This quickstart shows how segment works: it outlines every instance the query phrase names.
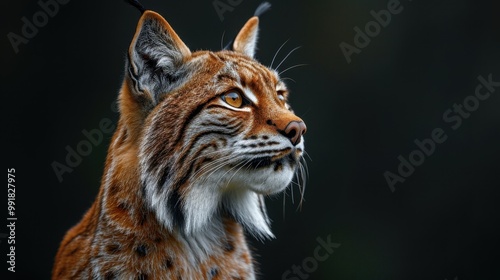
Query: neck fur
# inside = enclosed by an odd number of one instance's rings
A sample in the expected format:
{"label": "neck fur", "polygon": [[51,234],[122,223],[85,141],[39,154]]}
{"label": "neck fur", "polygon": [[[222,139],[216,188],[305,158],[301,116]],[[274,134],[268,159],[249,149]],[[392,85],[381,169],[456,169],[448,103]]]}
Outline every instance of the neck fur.
{"label": "neck fur", "polygon": [[[125,134],[117,132],[111,144],[109,154],[114,156],[108,156],[105,177],[103,178],[102,201],[104,208],[103,215],[111,213],[112,205],[117,205],[125,200],[129,206],[130,220],[142,220],[145,212],[150,214],[151,223],[159,226],[147,227],[145,230],[173,236],[191,253],[188,257],[193,262],[199,261],[222,249],[228,234],[227,224],[235,225],[241,232],[242,237],[241,226],[256,238],[261,240],[274,237],[269,228],[269,221],[266,214],[263,196],[251,191],[233,186],[222,189],[227,183],[219,180],[210,178],[202,180],[188,186],[184,192],[179,192],[177,198],[171,198],[175,188],[169,185],[159,188],[155,183],[155,176],[141,170],[141,165],[138,154],[138,148],[133,145],[125,143],[123,138]],[[116,186],[119,186],[119,194],[113,193]],[[114,222],[121,228],[120,220]],[[154,233],[145,231],[145,235]],[[179,205],[172,205],[173,201]],[[183,216],[179,222],[179,215]],[[133,230],[139,231],[140,227]]]}

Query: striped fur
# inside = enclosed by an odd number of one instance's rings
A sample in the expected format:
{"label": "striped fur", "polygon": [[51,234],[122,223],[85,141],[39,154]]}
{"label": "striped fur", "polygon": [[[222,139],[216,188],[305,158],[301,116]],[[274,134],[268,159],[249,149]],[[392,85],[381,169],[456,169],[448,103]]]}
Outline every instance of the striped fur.
{"label": "striped fur", "polygon": [[[303,136],[305,125],[291,110],[287,103],[288,91],[276,72],[253,60],[258,30],[258,17],[252,17],[242,29],[234,41],[232,50],[191,52],[162,17],[151,11],[144,11],[130,47],[125,79],[120,94],[120,121],[109,148],[101,189],[95,202],[80,222],[68,232],[62,242],[56,257],[52,279],[255,279],[254,262],[245,240],[244,229],[259,239],[273,238],[264,204],[264,196],[280,193],[289,185],[299,166],[304,149]],[[242,102],[241,107],[229,102],[228,95]]]}

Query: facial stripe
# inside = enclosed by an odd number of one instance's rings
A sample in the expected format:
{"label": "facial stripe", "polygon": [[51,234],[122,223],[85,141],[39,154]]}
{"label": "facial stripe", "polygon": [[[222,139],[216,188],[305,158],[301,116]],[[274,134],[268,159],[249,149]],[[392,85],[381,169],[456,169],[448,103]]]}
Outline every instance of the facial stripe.
{"label": "facial stripe", "polygon": [[[185,162],[187,156],[191,154],[192,154],[192,150],[195,145],[204,137],[212,135],[221,135],[231,138],[229,137],[234,137],[239,134],[237,128],[241,127],[240,126],[236,126],[232,129],[224,130],[212,130],[212,129],[201,132],[194,136],[190,142],[186,144],[186,149],[182,154],[180,157],[179,161],[180,163]],[[189,175],[191,174],[187,174],[185,175]]]}
{"label": "facial stripe", "polygon": [[182,201],[181,194],[180,196],[178,189],[171,191],[168,197],[168,201],[167,204],[172,215],[173,221],[172,220],[173,225],[177,226],[181,228],[183,227],[185,223],[185,219],[184,214],[182,210]]}
{"label": "facial stripe", "polygon": [[178,135],[178,137],[175,142],[177,144],[179,143],[182,137],[183,137],[186,130],[186,128],[191,122],[203,109],[206,105],[204,104],[200,104],[193,110],[191,112],[187,117],[184,122],[182,127],[180,128],[180,132]]}

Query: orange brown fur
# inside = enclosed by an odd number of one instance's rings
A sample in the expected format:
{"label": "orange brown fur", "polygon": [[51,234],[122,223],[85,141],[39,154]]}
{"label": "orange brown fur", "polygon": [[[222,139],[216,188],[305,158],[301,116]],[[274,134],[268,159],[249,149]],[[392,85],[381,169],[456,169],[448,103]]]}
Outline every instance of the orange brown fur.
{"label": "orange brown fur", "polygon": [[[95,201],[81,221],[66,234],[56,255],[52,279],[255,279],[254,262],[245,239],[244,228],[257,237],[266,238],[271,237],[262,196],[280,192],[289,184],[303,152],[302,135],[305,131],[305,124],[286,105],[287,91],[276,73],[252,59],[258,21],[256,17],[250,20],[237,37],[233,50],[216,52],[202,51],[191,53],[166,21],[154,12],[146,11],[141,18],[129,52],[129,75],[125,78],[119,97],[121,114],[118,126],[110,144],[100,191]],[[152,70],[142,59],[154,60],[158,50],[164,51],[163,45],[142,48],[142,44],[151,43],[150,37],[143,41],[143,36],[159,36],[170,49],[163,54],[172,61],[157,60]],[[247,103],[240,108],[234,108],[224,102],[227,92],[233,98],[244,97]]]}

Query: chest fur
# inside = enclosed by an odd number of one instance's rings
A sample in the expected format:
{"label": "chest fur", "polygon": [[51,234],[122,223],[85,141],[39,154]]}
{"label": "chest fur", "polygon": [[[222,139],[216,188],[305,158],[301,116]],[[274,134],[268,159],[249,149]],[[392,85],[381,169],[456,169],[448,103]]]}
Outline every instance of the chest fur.
{"label": "chest fur", "polygon": [[254,279],[253,262],[240,225],[228,219],[215,222],[222,223],[223,232],[219,232],[208,230],[204,233],[190,237],[175,233],[167,233],[152,219],[155,215],[145,214],[146,218],[142,221],[138,219],[138,224],[142,222],[141,230],[129,231],[104,217],[96,229],[94,240],[91,250],[92,260],[90,265],[92,276],[101,279],[155,279],[159,277],[163,279]]}

